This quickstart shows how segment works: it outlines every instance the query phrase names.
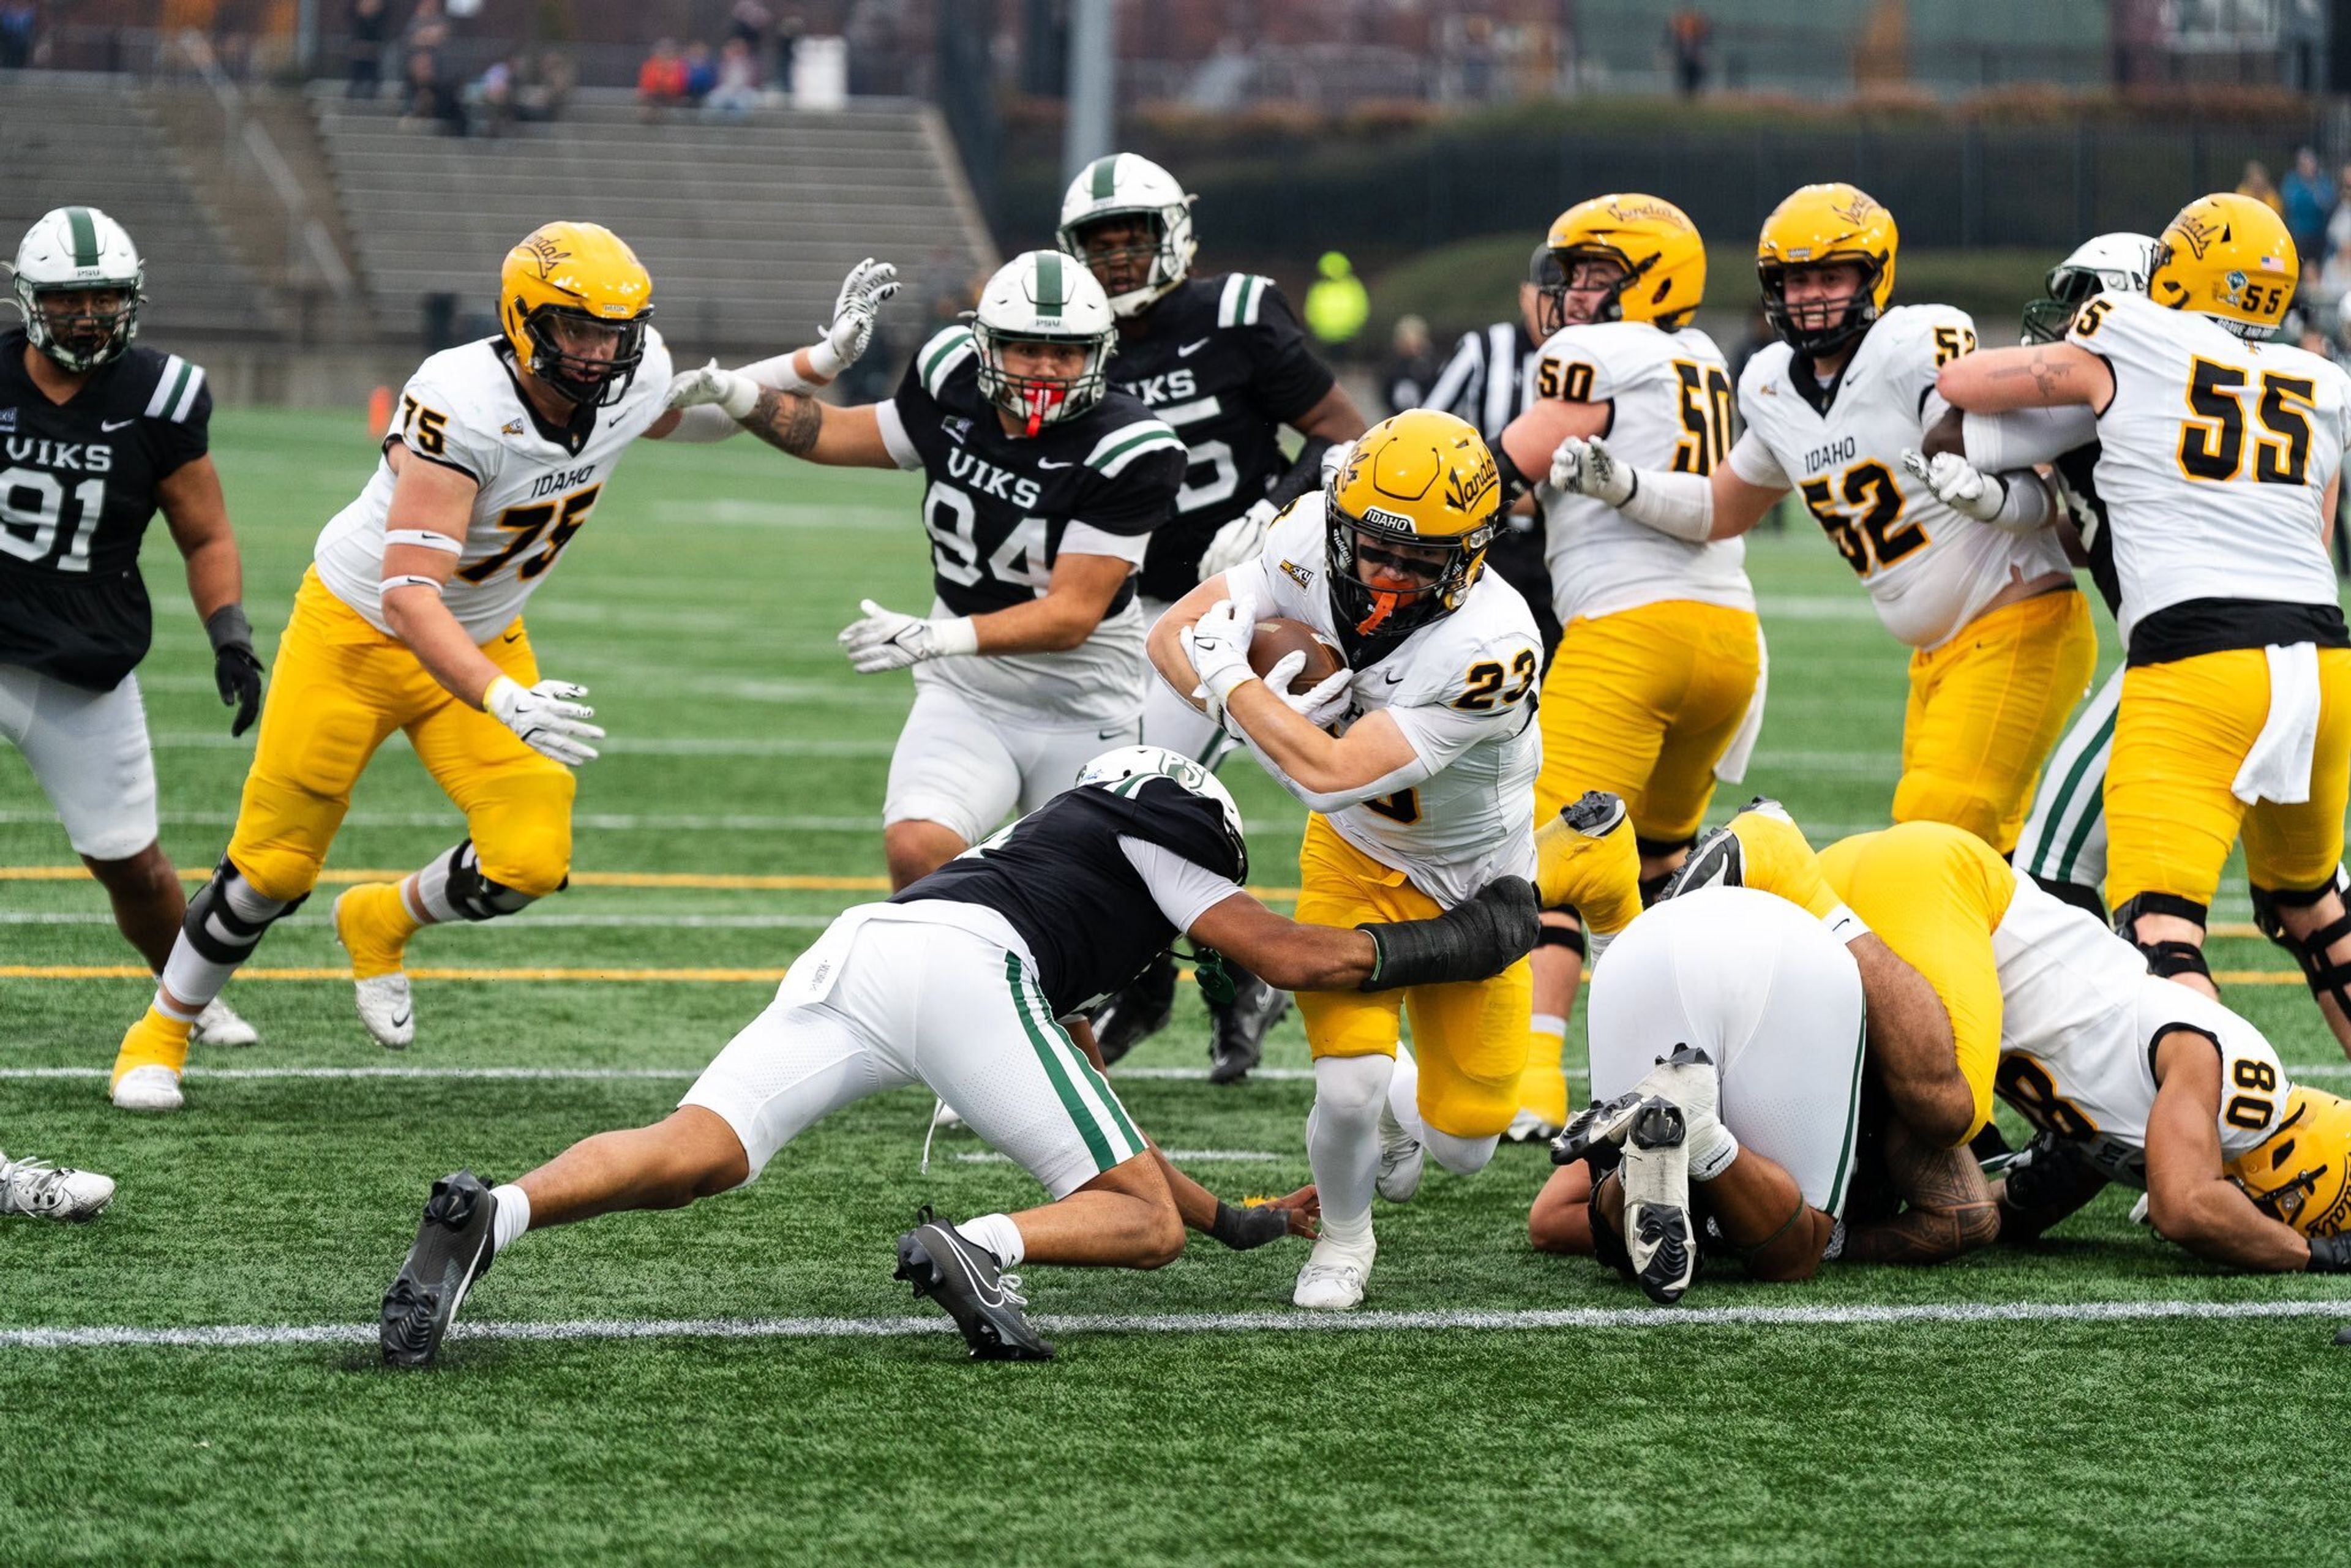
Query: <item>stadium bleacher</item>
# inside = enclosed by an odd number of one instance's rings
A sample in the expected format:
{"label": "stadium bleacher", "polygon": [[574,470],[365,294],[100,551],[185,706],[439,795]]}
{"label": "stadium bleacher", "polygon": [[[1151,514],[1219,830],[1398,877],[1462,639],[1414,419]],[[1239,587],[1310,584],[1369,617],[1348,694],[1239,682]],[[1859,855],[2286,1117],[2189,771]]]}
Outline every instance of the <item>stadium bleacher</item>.
{"label": "stadium bleacher", "polygon": [[[654,276],[660,327],[675,343],[761,350],[800,341],[829,315],[841,273],[863,256],[889,256],[909,270],[946,259],[976,271],[989,259],[985,230],[947,163],[947,148],[915,105],[893,104],[828,114],[759,112],[737,121],[643,123],[627,94],[581,93],[557,124],[526,124],[497,139],[423,136],[402,131],[391,106],[321,95],[313,101],[363,278],[380,323],[396,334],[420,319],[426,297],[446,291],[475,310],[504,253],[533,223],[558,216],[601,221],[627,239]],[[963,214],[962,223],[941,225],[942,213]]]}

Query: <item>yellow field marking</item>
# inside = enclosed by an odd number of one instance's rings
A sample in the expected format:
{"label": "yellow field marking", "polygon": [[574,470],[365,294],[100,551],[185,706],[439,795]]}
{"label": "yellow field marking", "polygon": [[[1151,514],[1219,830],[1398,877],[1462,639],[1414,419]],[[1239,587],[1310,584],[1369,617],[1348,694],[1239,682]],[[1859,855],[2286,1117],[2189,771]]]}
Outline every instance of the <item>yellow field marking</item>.
{"label": "yellow field marking", "polygon": [[[720,891],[890,892],[890,884],[885,877],[775,874],[575,873],[569,879],[573,886]],[[89,873],[80,866],[0,866],[0,882],[89,881]],[[319,879],[320,884],[336,885],[397,881],[408,874],[405,870],[346,868],[323,870]],[[1300,895],[1297,888],[1251,886],[1247,889],[1252,895],[1270,901],[1294,901]],[[178,873],[183,882],[201,883],[210,879],[210,870],[183,870]]]}

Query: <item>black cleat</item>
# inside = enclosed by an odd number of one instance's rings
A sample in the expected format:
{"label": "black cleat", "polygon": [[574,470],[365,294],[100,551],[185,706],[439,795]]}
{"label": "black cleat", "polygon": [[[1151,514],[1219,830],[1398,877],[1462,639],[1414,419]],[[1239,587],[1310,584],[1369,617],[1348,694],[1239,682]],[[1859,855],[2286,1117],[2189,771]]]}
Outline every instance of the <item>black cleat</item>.
{"label": "black cleat", "polygon": [[1018,1293],[1019,1277],[1003,1274],[994,1253],[963,1237],[950,1223],[927,1219],[896,1239],[898,1264],[893,1278],[911,1281],[916,1297],[933,1299],[956,1322],[975,1359],[1042,1362],[1053,1358],[1054,1347],[1037,1334],[1022,1312],[1027,1299]]}
{"label": "black cleat", "polygon": [[1625,1140],[1624,1176],[1628,1249],[1637,1282],[1655,1302],[1670,1305],[1679,1300],[1695,1279],[1697,1248],[1687,1194],[1687,1121],[1681,1110],[1669,1101],[1653,1095],[1642,1101],[1633,1113]]}
{"label": "black cleat", "polygon": [[1172,954],[1163,952],[1151,965],[1091,1014],[1096,1042],[1105,1065],[1115,1063],[1140,1043],[1166,1025],[1172,1013],[1176,979],[1176,963]]}
{"label": "black cleat", "polygon": [[1290,994],[1272,987],[1253,974],[1233,970],[1237,991],[1230,1003],[1210,1005],[1213,1029],[1208,1082],[1220,1084],[1238,1082],[1261,1061],[1264,1038],[1290,1008]]}
{"label": "black cleat", "polygon": [[1551,1143],[1552,1163],[1562,1166],[1596,1157],[1595,1174],[1604,1174],[1617,1164],[1625,1134],[1646,1100],[1635,1091],[1604,1101],[1595,1100],[1574,1114]]}
{"label": "black cleat", "polygon": [[491,1267],[496,1201],[488,1187],[469,1170],[461,1170],[434,1183],[417,1235],[400,1272],[381,1301],[381,1346],[384,1363],[392,1366],[423,1367],[432,1365],[441,1343],[475,1281]]}

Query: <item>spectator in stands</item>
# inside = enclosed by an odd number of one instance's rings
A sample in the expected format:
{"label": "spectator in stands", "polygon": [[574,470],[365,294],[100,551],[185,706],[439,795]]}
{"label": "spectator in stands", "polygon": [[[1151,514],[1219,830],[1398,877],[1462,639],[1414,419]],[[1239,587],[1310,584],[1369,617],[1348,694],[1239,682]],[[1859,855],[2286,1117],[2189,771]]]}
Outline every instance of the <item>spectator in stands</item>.
{"label": "spectator in stands", "polygon": [[1391,350],[1378,375],[1384,403],[1390,414],[1422,406],[1438,371],[1430,329],[1424,317],[1409,313],[1397,319],[1392,332]]}
{"label": "spectator in stands", "polygon": [[2284,205],[2264,163],[2257,160],[2249,160],[2246,164],[2236,193],[2261,201],[2283,217]]}
{"label": "spectator in stands", "polygon": [[800,14],[787,13],[778,24],[775,35],[775,68],[773,79],[780,93],[789,94],[793,89],[793,78],[798,45],[807,28]]}
{"label": "spectator in stands", "polygon": [[417,0],[417,5],[402,34],[401,41],[404,50],[411,54],[420,51],[433,54],[436,77],[441,74],[441,57],[449,41],[450,27],[444,6],[444,0]]}
{"label": "spectator in stands", "polygon": [[652,53],[641,66],[636,92],[647,120],[660,118],[684,99],[686,89],[686,68],[674,40],[665,37],[657,41]]}
{"label": "spectator in stands", "polygon": [[2351,295],[2351,241],[2327,253],[2317,274],[2305,291],[2314,303],[2333,304]]}
{"label": "spectator in stands", "polygon": [[382,55],[390,32],[389,0],[353,0],[347,47],[347,96],[353,99],[373,99],[381,92]]}
{"label": "spectator in stands", "polygon": [[432,50],[417,49],[409,54],[405,80],[407,96],[400,125],[405,131],[444,132],[462,137],[468,133],[467,117],[462,96],[442,73],[438,57]]}
{"label": "spectator in stands", "polygon": [[38,12],[32,0],[5,0],[0,6],[0,69],[24,69],[31,64],[35,50],[38,26]]}
{"label": "spectator in stands", "polygon": [[697,41],[688,46],[684,55],[684,98],[695,106],[702,105],[717,85],[716,70],[708,46]]}
{"label": "spectator in stands", "polygon": [[741,40],[750,52],[756,65],[765,59],[774,24],[773,14],[761,0],[737,0],[730,11],[728,38]]}
{"label": "spectator in stands", "polygon": [[510,59],[502,57],[491,63],[474,85],[471,94],[473,107],[478,119],[482,134],[493,137],[499,135],[517,117],[515,67]]}
{"label": "spectator in stands", "polygon": [[2325,177],[2315,152],[2307,146],[2297,150],[2294,166],[2283,185],[2283,214],[2301,257],[2306,258],[2325,253],[2325,235],[2334,207],[2333,188]]}
{"label": "spectator in stands", "polygon": [[[2325,252],[2351,244],[2351,164],[2346,164],[2339,174],[2332,214],[2326,226],[2324,246]],[[2308,266],[2308,257],[2304,257],[2304,265]]]}
{"label": "spectator in stands", "polygon": [[517,88],[517,119],[528,122],[547,122],[559,119],[576,82],[576,71],[568,57],[552,49],[542,54]]}
{"label": "spectator in stands", "polygon": [[743,114],[759,106],[758,63],[749,44],[738,35],[727,38],[721,49],[716,69],[716,83],[704,102],[705,112],[714,116],[734,116]]}
{"label": "spectator in stands", "polygon": [[1672,57],[1677,90],[1685,99],[1696,97],[1703,86],[1708,69],[1707,53],[1711,29],[1709,20],[1694,7],[1683,7],[1669,18],[1667,27],[1667,43]]}

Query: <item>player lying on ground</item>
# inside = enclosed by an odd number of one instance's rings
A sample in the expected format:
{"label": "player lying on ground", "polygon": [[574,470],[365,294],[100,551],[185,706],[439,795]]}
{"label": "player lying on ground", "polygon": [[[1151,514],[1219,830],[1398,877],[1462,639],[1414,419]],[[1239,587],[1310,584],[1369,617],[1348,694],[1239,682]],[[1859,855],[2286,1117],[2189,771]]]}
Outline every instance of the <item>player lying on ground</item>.
{"label": "player lying on ground", "polygon": [[[190,907],[150,1009],[124,1035],[111,1079],[114,1104],[134,1110],[178,1110],[189,1027],[267,931],[308,898],[361,773],[393,729],[404,730],[424,767],[466,815],[469,836],[400,883],[359,883],[335,901],[334,931],[350,956],[360,1018],[380,1045],[402,1049],[415,1035],[404,952],[424,925],[508,917],[568,883],[575,768],[597,756],[584,687],[540,677],[521,612],[583,526],[630,442],[671,434],[685,421],[679,405],[705,395],[698,375],[674,389],[668,351],[652,327],[652,280],[627,245],[598,225],[544,225],[507,255],[500,276],[500,335],[431,356],[409,381],[368,487],[324,528],[276,657],[272,690],[226,855]],[[820,382],[862,351],[879,306],[895,288],[892,269],[866,262],[851,273],[825,342],[768,367],[802,385]]]}
{"label": "player lying on ground", "polygon": [[436,1183],[413,1249],[382,1301],[382,1354],[395,1364],[427,1364],[475,1278],[524,1230],[626,1209],[677,1207],[753,1181],[779,1149],[820,1118],[877,1092],[921,1082],[1045,1186],[1052,1202],[1018,1214],[923,1224],[898,1239],[898,1275],[953,1314],[977,1356],[1040,1360],[1052,1353],[1026,1321],[1011,1267],[1020,1262],[1157,1268],[1180,1253],[1187,1223],[1238,1248],[1311,1229],[1311,1188],[1286,1199],[1283,1215],[1238,1215],[1175,1170],[1139,1133],[1107,1082],[1062,1025],[1149,962],[1179,934],[1299,992],[1474,982],[1523,958],[1537,933],[1534,888],[1506,877],[1436,918],[1348,929],[1290,921],[1242,892],[1248,856],[1238,811],[1221,785],[1199,765],[1160,748],[1130,746],[1093,759],[1071,790],[884,903],[849,909],[793,965],[772,1004],[726,1047],[663,1123],[590,1138],[514,1184],[491,1189],[464,1170]]}
{"label": "player lying on ground", "polygon": [[886,610],[870,599],[840,640],[855,671],[872,674],[914,667],[914,702],[893,754],[884,805],[884,848],[893,888],[909,884],[995,831],[1008,814],[1038,809],[1107,744],[1141,739],[1144,625],[1135,606],[1133,575],[1173,506],[1187,462],[1182,441],[1136,399],[1104,388],[1115,330],[1109,303],[1090,271],[1057,250],[1018,256],[987,281],[969,326],[942,330],[919,350],[895,395],[884,402],[841,408],[716,371],[707,373],[711,401],[769,444],[816,464],[925,471],[927,480],[921,514],[930,539],[935,599],[928,619]]}
{"label": "player lying on ground", "polygon": [[[249,729],[259,708],[263,677],[241,602],[241,563],[207,439],[212,401],[201,367],[134,343],[143,294],[143,264],[128,233],[95,207],[53,209],[31,225],[15,255],[13,296],[24,329],[0,337],[0,409],[5,409],[5,466],[0,476],[0,735],[17,747],[57,812],[74,849],[108,894],[118,927],[154,971],[163,968],[187,905],[177,873],[159,845],[154,766],[135,668],[152,643],[152,612],[137,558],[146,528],[159,509],[185,563],[188,591],[214,650],[214,679],[223,700],[235,708],[231,735]],[[254,1030],[214,998],[194,1020],[193,1038],[208,1044],[252,1045]]]}
{"label": "player lying on ground", "polygon": [[[1316,493],[1296,501],[1274,525],[1260,556],[1202,583],[1155,624],[1149,645],[1159,675],[1224,724],[1311,812],[1301,852],[1301,918],[1335,924],[1436,916],[1499,875],[1525,876],[1536,870],[1532,805],[1541,745],[1531,698],[1541,664],[1534,621],[1516,591],[1482,568],[1499,512],[1500,483],[1491,455],[1473,428],[1449,413],[1413,410],[1374,425]],[[1390,990],[1372,998],[1329,993],[1298,998],[1317,1077],[1308,1152],[1323,1207],[1323,1229],[1292,1298],[1308,1308],[1345,1311],[1361,1303],[1376,1251],[1370,1208],[1374,1192],[1401,1202],[1417,1187],[1423,1152],[1457,1174],[1481,1170],[1516,1112],[1531,1025],[1531,967],[1520,962],[1481,984]],[[1259,613],[1302,622],[1343,653],[1346,664],[1303,695],[1259,676],[1249,653]],[[1411,1009],[1417,1074],[1395,1071],[1402,1011]]]}
{"label": "player lying on ground", "polygon": [[16,1215],[76,1223],[94,1218],[105,1209],[114,1196],[117,1184],[106,1176],[68,1167],[58,1167],[37,1159],[12,1160],[0,1152],[0,1216]]}

